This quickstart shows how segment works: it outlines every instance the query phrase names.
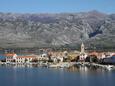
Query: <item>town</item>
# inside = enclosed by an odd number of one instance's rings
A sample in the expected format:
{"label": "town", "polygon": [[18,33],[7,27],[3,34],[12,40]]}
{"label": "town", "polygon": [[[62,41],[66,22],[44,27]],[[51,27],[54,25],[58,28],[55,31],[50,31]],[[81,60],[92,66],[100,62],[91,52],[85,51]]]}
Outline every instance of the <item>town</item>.
{"label": "town", "polygon": [[[109,68],[109,69],[114,67],[115,68],[113,65],[115,64],[115,52],[98,52],[94,51],[90,52],[85,51],[85,46],[83,42],[81,45],[81,49],[80,51],[74,50],[76,51],[66,51],[68,50],[62,51],[54,51],[47,49],[43,49],[41,54],[37,55],[35,54],[19,55],[14,52],[7,52],[7,51],[3,54],[0,55],[0,62],[1,66],[3,64],[12,64],[19,65],[17,64],[25,65],[29,65],[36,64],[40,66],[44,66],[48,67],[59,68],[70,67],[76,64],[84,65],[85,63],[86,65],[90,64],[102,67],[106,68],[105,67]],[[108,65],[110,66],[107,66]]]}

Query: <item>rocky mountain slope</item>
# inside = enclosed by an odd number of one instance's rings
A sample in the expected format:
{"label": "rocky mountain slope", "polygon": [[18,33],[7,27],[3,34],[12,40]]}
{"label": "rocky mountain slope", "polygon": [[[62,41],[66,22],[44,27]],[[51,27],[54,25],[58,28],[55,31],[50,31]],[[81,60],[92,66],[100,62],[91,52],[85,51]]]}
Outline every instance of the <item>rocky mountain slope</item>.
{"label": "rocky mountain slope", "polygon": [[115,14],[107,14],[101,13],[97,11],[91,11],[89,12],[73,13],[69,13],[51,14],[30,14],[2,13],[1,11],[0,16],[0,47],[6,48],[13,47],[33,47],[52,46],[71,45],[76,45],[82,42],[83,41],[88,46],[94,45],[95,46],[106,46],[108,47],[115,46]]}

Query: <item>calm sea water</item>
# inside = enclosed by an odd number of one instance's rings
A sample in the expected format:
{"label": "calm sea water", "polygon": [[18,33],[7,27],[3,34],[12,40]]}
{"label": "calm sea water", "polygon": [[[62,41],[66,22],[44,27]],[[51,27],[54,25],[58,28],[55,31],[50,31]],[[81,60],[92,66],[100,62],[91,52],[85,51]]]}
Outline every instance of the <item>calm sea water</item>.
{"label": "calm sea water", "polygon": [[4,66],[0,66],[0,86],[115,86],[115,71],[109,71],[97,68],[78,67],[74,67],[67,69],[60,69],[46,68],[30,67],[16,67]]}

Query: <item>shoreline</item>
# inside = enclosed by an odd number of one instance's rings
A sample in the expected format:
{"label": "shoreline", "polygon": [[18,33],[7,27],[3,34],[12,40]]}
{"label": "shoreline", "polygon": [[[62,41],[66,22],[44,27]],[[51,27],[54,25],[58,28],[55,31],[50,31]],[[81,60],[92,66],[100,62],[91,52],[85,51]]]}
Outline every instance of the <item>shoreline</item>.
{"label": "shoreline", "polygon": [[115,71],[115,65],[108,65],[95,63],[83,62],[68,62],[54,63],[9,63],[3,62],[1,63],[0,61],[0,66],[12,66],[19,67],[17,66],[22,67],[36,67],[40,68],[38,67],[52,68],[69,68],[75,66],[89,67],[96,67],[109,70],[113,70],[114,69]]}

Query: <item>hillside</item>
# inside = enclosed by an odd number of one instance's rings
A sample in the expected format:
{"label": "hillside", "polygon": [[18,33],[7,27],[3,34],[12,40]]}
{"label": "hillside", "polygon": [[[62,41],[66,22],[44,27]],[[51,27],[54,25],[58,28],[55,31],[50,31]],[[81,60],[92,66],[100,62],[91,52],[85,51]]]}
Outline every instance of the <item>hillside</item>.
{"label": "hillside", "polygon": [[45,47],[54,46],[71,45],[75,46],[83,41],[87,47],[91,46],[92,45],[98,47],[115,47],[115,14],[106,14],[96,11],[92,11],[88,12],[74,13],[70,13],[50,14],[29,14],[9,13],[0,13],[0,47],[4,48],[8,48],[13,47],[11,48],[26,47],[42,47],[47,46]]}

